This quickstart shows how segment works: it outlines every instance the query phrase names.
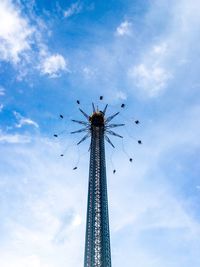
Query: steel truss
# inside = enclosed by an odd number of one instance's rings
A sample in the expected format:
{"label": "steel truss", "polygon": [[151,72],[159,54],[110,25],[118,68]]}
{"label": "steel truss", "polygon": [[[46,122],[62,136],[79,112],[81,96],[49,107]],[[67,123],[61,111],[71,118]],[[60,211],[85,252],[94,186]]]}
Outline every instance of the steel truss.
{"label": "steel truss", "polygon": [[110,241],[109,226],[108,203],[107,189],[106,170],[105,156],[104,135],[104,126],[97,127],[92,125],[91,128],[91,142],[90,157],[89,180],[88,198],[87,215],[86,235],[85,244],[85,252],[84,267],[111,267],[111,256]]}

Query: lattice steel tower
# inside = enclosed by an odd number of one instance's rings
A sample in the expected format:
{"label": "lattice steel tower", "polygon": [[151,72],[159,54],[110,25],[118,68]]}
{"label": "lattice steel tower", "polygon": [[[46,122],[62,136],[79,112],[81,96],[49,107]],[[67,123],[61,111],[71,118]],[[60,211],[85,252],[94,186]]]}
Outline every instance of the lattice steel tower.
{"label": "lattice steel tower", "polygon": [[109,129],[116,127],[125,125],[123,124],[108,124],[112,119],[120,113],[118,112],[107,118],[105,116],[107,105],[105,107],[103,111],[99,111],[93,104],[93,112],[91,116],[87,115],[83,110],[79,109],[88,121],[82,121],[72,120],[75,122],[84,125],[84,128],[77,131],[71,132],[74,133],[87,132],[78,144],[79,144],[91,136],[90,155],[89,178],[88,198],[86,231],[85,244],[85,250],[84,267],[111,267],[111,257],[110,240],[109,225],[108,204],[107,187],[106,172],[105,151],[104,140],[106,140],[110,145],[114,147],[107,134],[113,135],[121,138],[123,137]]}

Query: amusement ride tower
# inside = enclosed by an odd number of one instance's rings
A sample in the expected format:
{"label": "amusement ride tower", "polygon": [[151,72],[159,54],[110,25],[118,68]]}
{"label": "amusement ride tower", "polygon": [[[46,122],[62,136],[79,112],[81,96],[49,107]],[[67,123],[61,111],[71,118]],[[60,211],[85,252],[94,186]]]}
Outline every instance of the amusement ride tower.
{"label": "amusement ride tower", "polygon": [[93,112],[91,116],[87,115],[82,109],[79,109],[88,121],[71,120],[74,122],[84,125],[85,127],[77,131],[71,132],[74,133],[86,132],[86,135],[77,143],[79,144],[91,136],[90,155],[89,178],[88,197],[87,216],[85,243],[85,250],[84,267],[111,267],[111,256],[110,241],[109,222],[108,205],[107,186],[106,171],[105,148],[104,141],[106,140],[110,145],[114,147],[111,141],[107,135],[110,134],[122,138],[122,137],[110,129],[114,128],[125,124],[110,124],[110,121],[120,113],[118,112],[106,118],[105,116],[107,105],[105,107],[103,111],[99,111],[93,104]]}

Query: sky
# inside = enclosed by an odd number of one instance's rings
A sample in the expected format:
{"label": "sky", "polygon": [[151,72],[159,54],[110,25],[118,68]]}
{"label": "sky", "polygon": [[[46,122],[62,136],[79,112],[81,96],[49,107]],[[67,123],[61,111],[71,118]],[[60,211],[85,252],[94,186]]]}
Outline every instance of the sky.
{"label": "sky", "polygon": [[[123,135],[123,140],[111,135],[115,149],[106,143],[106,149],[112,265],[116,267],[179,267],[200,267],[200,183],[199,179],[200,135],[200,80],[199,76],[200,62],[200,2],[196,0],[112,0],[108,1],[28,0],[0,0],[0,201],[0,267],[83,267],[89,160],[89,139],[79,146],[75,145],[83,135],[70,135],[71,131],[81,128],[70,119],[85,119],[78,110],[77,99],[82,109],[91,114],[93,101],[101,109],[108,103],[107,116],[119,111],[121,112],[112,122],[126,124],[115,132]],[[134,120],[139,120],[141,124],[135,125]],[[58,138],[53,137],[54,133],[60,133]],[[121,103],[125,103],[125,109],[121,108]],[[100,95],[104,97],[102,101],[98,100]],[[59,118],[59,114],[63,115],[64,119]],[[137,144],[141,138],[142,145]],[[134,162],[128,161],[131,156]],[[77,171],[72,170],[77,165]]]}

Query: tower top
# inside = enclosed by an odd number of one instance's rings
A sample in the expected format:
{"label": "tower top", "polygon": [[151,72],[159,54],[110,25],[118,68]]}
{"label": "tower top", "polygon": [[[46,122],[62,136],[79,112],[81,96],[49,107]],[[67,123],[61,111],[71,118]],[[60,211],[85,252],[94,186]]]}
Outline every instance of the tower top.
{"label": "tower top", "polygon": [[94,103],[92,103],[93,111],[92,115],[90,116],[86,113],[80,108],[79,109],[80,111],[87,120],[87,121],[72,120],[72,121],[85,126],[86,127],[79,130],[71,132],[72,134],[86,132],[86,135],[76,144],[78,145],[84,141],[91,136],[92,128],[95,127],[102,127],[104,131],[106,140],[113,148],[114,146],[109,138],[106,134],[112,135],[115,136],[122,138],[122,136],[116,133],[109,129],[121,126],[124,126],[124,124],[110,124],[110,121],[114,119],[119,113],[120,112],[118,112],[110,116],[106,117],[105,116],[108,105],[106,103],[106,105],[103,110],[104,111],[99,110],[97,105],[97,108],[96,109]]}
{"label": "tower top", "polygon": [[91,126],[100,127],[104,126],[105,121],[104,118],[104,113],[101,111],[95,111],[89,118],[89,120],[91,124]]}

